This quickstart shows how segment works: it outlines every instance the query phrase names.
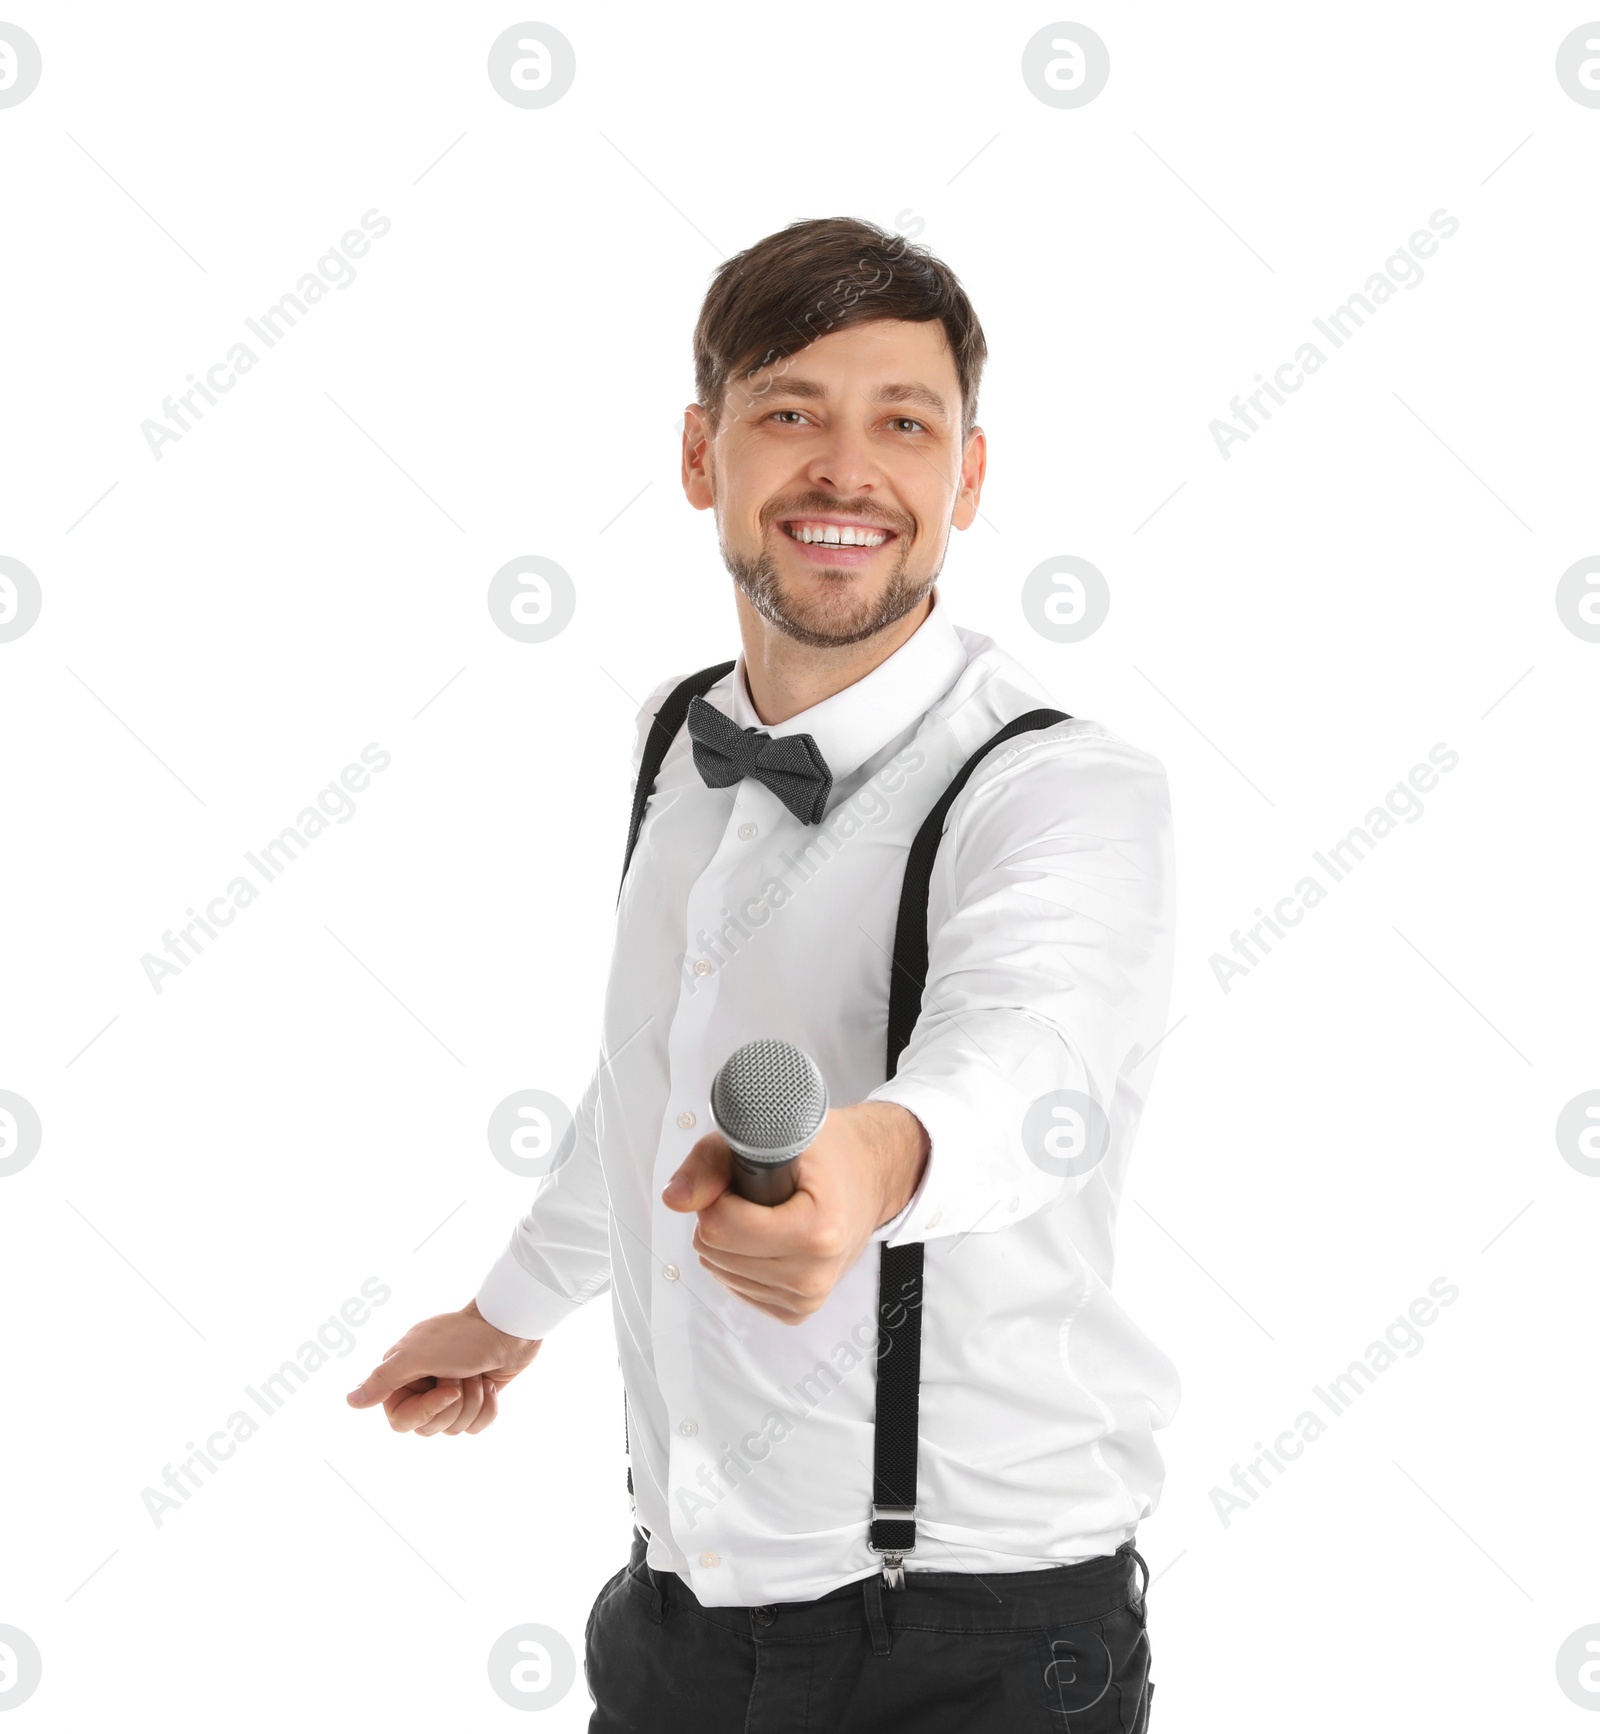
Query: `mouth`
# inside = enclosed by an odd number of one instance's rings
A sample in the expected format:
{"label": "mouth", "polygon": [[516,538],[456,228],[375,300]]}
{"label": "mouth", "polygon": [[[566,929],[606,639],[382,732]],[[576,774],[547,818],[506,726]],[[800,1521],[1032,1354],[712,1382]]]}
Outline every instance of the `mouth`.
{"label": "mouth", "polygon": [[898,540],[898,533],[880,524],[835,517],[798,517],[780,521],[778,528],[814,564],[836,567],[853,567],[867,564],[880,552]]}

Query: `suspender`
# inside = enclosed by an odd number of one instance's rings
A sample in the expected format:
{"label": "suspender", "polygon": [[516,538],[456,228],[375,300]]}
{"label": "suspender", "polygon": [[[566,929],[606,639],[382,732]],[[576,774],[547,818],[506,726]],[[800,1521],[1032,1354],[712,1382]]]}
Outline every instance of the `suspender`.
{"label": "suspender", "polygon": [[[886,1588],[903,1588],[902,1555],[915,1550],[923,1243],[913,1242],[894,1247],[880,1243],[878,1393],[874,1445],[874,1490],[868,1546],[882,1555]],[[1038,708],[1003,726],[969,757],[921,825],[909,849],[896,926],[890,982],[886,1076],[893,1077],[919,1017],[928,967],[927,916],[932,870],[950,808],[988,752],[1017,734],[1069,719],[1062,712]]]}
{"label": "suspender", "polygon": [[[628,834],[618,896],[620,901],[621,882],[625,881],[656,779],[667,752],[684,721],[692,698],[701,696],[736,666],[730,661],[706,668],[687,678],[668,695],[653,718],[644,746],[635,786]],[[624,1391],[625,1453],[632,1459],[628,1433],[626,1395]],[[630,1501],[634,1496],[630,1462],[625,1475]]]}
{"label": "suspender", "polygon": [[704,669],[686,679],[668,695],[653,718],[645,744],[635,785],[629,830],[621,878],[625,880],[655,781],[667,752],[684,721],[692,698],[701,696],[736,666],[730,661]]}
{"label": "suspender", "polygon": [[[915,1242],[895,1247],[880,1243],[879,1318],[873,1496],[868,1547],[881,1554],[886,1587],[903,1587],[903,1555],[915,1551],[923,1244]],[[919,1017],[928,967],[927,911],[934,862],[950,808],[987,754],[1017,734],[1068,720],[1066,713],[1042,707],[1006,723],[969,757],[921,825],[909,849],[896,924],[889,994],[886,1076],[893,1077]],[[736,666],[729,661],[700,671],[672,690],[652,721],[636,782],[623,874],[626,878],[656,776],[694,696],[701,696]],[[630,1500],[634,1492],[630,1466],[626,1474]],[[625,1449],[628,1443],[626,1394],[624,1400]]]}

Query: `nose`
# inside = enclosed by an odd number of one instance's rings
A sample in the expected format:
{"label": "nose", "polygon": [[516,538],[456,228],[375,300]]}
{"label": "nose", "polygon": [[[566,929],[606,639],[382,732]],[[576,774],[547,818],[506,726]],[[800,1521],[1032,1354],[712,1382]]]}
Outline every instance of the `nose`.
{"label": "nose", "polygon": [[863,430],[840,419],[825,430],[806,466],[807,479],[820,491],[827,491],[841,498],[859,493],[871,499],[881,478],[868,440]]}

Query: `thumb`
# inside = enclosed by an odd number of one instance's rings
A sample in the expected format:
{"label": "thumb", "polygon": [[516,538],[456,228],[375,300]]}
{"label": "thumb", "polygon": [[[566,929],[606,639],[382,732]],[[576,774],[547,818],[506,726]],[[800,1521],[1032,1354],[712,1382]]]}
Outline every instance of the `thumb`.
{"label": "thumb", "polygon": [[661,1199],[669,1208],[686,1213],[705,1209],[730,1186],[733,1155],[720,1133],[711,1133],[699,1140],[663,1190]]}
{"label": "thumb", "polygon": [[[347,1394],[347,1405],[357,1409],[365,1409],[381,1402],[401,1387],[428,1376],[420,1358],[413,1352],[406,1351],[398,1344],[361,1384]],[[440,1384],[454,1382],[440,1378]]]}

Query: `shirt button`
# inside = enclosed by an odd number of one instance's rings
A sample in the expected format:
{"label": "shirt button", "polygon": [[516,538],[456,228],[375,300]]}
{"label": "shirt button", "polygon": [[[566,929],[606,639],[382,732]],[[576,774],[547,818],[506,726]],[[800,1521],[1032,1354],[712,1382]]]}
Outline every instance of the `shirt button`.
{"label": "shirt button", "polygon": [[680,1273],[678,1268],[675,1264],[667,1263],[662,1268],[662,1274],[665,1279],[670,1281],[674,1281],[678,1279]]}
{"label": "shirt button", "polygon": [[720,1563],[719,1556],[715,1551],[705,1551],[700,1556],[700,1564],[707,1568],[714,1568]]}
{"label": "shirt button", "polygon": [[751,822],[745,822],[738,827],[738,835],[741,840],[749,841],[754,839],[758,834],[758,826]]}
{"label": "shirt button", "polygon": [[713,966],[709,960],[704,958],[698,958],[693,965],[693,972],[698,977],[705,977],[711,973]]}
{"label": "shirt button", "polygon": [[936,1210],[930,1218],[925,1222],[925,1227],[930,1228],[935,1227],[942,1217],[942,1210]]}
{"label": "shirt button", "polygon": [[1015,1211],[1018,1207],[1020,1201],[1018,1197],[1012,1197],[1008,1203],[1007,1207],[1008,1211]]}
{"label": "shirt button", "polygon": [[695,1436],[698,1431],[698,1424],[693,1418],[688,1418],[679,1423],[679,1432],[686,1436]]}
{"label": "shirt button", "polygon": [[677,1125],[682,1129],[692,1129],[696,1124],[696,1114],[690,1110],[683,1110],[677,1117]]}

